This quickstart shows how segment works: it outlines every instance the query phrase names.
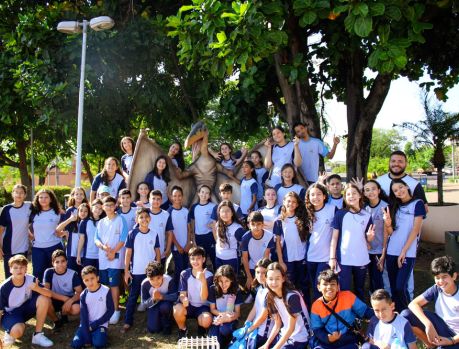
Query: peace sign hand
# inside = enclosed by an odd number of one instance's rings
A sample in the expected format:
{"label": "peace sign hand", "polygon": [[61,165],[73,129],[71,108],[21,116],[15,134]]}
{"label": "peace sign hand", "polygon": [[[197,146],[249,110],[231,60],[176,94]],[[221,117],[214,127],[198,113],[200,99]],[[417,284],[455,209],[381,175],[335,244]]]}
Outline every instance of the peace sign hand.
{"label": "peace sign hand", "polygon": [[374,240],[375,236],[375,229],[373,224],[372,223],[369,227],[369,228],[366,234],[367,238],[367,241],[370,242]]}
{"label": "peace sign hand", "polygon": [[390,210],[388,206],[384,208],[382,208],[382,210],[384,223],[386,227],[390,227],[392,224],[391,216],[390,214]]}

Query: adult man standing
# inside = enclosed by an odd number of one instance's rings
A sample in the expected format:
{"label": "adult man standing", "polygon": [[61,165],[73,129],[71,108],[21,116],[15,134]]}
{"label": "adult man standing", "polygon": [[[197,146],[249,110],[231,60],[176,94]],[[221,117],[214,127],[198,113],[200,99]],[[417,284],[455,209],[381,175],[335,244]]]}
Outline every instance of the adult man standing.
{"label": "adult man standing", "polygon": [[330,151],[320,139],[310,136],[307,128],[305,124],[297,121],[293,126],[294,134],[300,139],[299,148],[302,159],[302,163],[299,169],[305,180],[309,185],[316,182],[318,180],[319,168],[319,155],[332,159],[335,154],[337,146],[340,142],[339,137],[334,137],[332,149]]}

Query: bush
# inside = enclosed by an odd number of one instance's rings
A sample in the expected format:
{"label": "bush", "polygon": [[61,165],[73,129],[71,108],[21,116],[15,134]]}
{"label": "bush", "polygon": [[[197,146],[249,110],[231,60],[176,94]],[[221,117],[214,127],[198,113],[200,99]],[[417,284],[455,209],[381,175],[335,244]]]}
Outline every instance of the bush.
{"label": "bush", "polygon": [[[58,200],[62,207],[64,207],[65,199],[65,195],[70,194],[72,188],[67,186],[36,186],[35,188],[35,192],[38,192],[40,189],[44,188],[52,190],[55,194]],[[1,189],[0,187],[0,207],[2,207],[7,204],[12,202],[11,191],[12,191],[12,187],[6,188],[2,187]],[[29,187],[28,190],[32,190]]]}

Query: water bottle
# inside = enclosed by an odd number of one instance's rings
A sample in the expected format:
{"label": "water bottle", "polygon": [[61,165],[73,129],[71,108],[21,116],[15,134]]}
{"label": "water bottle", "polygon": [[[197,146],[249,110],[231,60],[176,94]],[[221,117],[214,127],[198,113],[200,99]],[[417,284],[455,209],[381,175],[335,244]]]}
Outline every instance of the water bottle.
{"label": "water bottle", "polygon": [[399,338],[395,338],[395,339],[393,342],[392,340],[391,349],[407,349],[407,348],[404,344]]}

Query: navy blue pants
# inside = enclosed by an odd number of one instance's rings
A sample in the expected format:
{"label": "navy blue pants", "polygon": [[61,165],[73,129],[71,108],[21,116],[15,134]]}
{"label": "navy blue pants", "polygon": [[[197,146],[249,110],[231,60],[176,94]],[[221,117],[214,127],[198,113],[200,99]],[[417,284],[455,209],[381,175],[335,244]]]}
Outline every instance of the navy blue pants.
{"label": "navy blue pants", "polygon": [[33,247],[32,250],[32,257],[33,275],[43,282],[44,271],[48,268],[52,267],[52,253],[57,249],[64,250],[63,246],[60,242],[59,244],[49,247],[45,248],[41,248]]}
{"label": "navy blue pants", "polygon": [[313,290],[313,299],[315,300],[322,296],[321,294],[318,290],[317,285],[318,275],[324,270],[326,270],[330,268],[327,262],[312,262],[308,261],[307,264],[308,273],[309,279],[311,283],[311,287]]}
{"label": "navy blue pants", "polygon": [[251,339],[251,337],[248,338],[246,348],[249,349],[256,349],[260,347],[267,342],[267,337],[257,335],[257,336],[255,339]]}
{"label": "navy blue pants", "polygon": [[236,320],[229,323],[225,323],[220,325],[212,325],[209,331],[209,336],[217,336],[218,340],[222,347],[226,347],[230,342],[232,338],[232,333],[236,328],[237,324],[237,320]]}
{"label": "navy blue pants", "polygon": [[415,262],[415,258],[406,257],[404,262],[401,268],[398,267],[398,256],[387,255],[386,260],[386,267],[388,271],[389,280],[391,289],[392,298],[395,303],[396,311],[400,313],[407,308],[409,303],[410,299],[408,291],[408,281],[413,270]]}
{"label": "navy blue pants", "polygon": [[216,261],[215,242],[215,240],[212,232],[208,232],[210,233],[199,235],[195,235],[196,244],[199,246],[203,247],[206,252],[207,258],[211,258],[210,259],[214,268],[215,269],[216,269],[215,265]]}
{"label": "navy blue pants", "polygon": [[339,274],[339,278],[340,290],[351,290],[352,280],[354,284],[355,293],[361,300],[365,302],[364,289],[365,282],[367,271],[367,266],[353,266],[341,265],[341,271]]}
{"label": "navy blue pants", "polygon": [[348,332],[343,333],[340,339],[332,343],[324,343],[319,341],[317,337],[314,336],[310,338],[309,343],[310,348],[313,349],[356,349],[360,348],[358,347],[356,336]]}
{"label": "navy blue pants", "polygon": [[79,276],[80,275],[81,275],[82,266],[78,265],[76,261],[76,257],[69,256],[68,259],[68,263],[67,267],[77,272]]}
{"label": "navy blue pants", "polygon": [[214,273],[220,266],[225,265],[230,265],[233,269],[236,274],[237,275],[238,275],[239,269],[239,261],[237,258],[233,259],[226,260],[216,257],[215,269]]}
{"label": "navy blue pants", "polygon": [[27,250],[26,252],[14,254],[12,255],[4,255],[3,258],[4,269],[5,275],[5,279],[7,279],[10,275],[11,277],[10,269],[8,263],[9,259],[14,256],[17,255],[22,255],[26,257],[27,259]]}
{"label": "navy blue pants", "polygon": [[173,304],[172,302],[163,300],[164,301],[160,301],[155,305],[147,309],[147,328],[150,333],[157,333],[163,330],[170,330],[172,323],[172,314]]}
{"label": "navy blue pants", "polygon": [[96,348],[103,348],[107,346],[107,328],[101,326],[96,329],[90,333],[91,337],[91,343],[86,343],[86,342],[82,335],[82,328],[78,327],[77,331],[71,343],[71,347],[77,349],[83,348],[87,344],[92,344]]}
{"label": "navy blue pants", "polygon": [[132,276],[128,300],[127,299],[125,318],[124,323],[131,326],[133,325],[133,317],[137,304],[137,300],[141,292],[141,287],[142,281],[146,278],[146,274],[134,275],[136,274],[131,274]]}
{"label": "navy blue pants", "polygon": [[307,262],[304,260],[299,261],[285,262],[287,269],[287,275],[290,281],[294,284],[295,288],[303,294],[303,298],[309,310],[311,305],[309,293],[308,279],[307,266]]}
{"label": "navy blue pants", "polygon": [[384,289],[383,274],[383,272],[379,271],[378,267],[377,266],[378,262],[381,257],[381,254],[369,254],[370,259],[370,263],[368,266],[369,275],[370,279],[370,291],[373,292],[376,290],[380,289]]}
{"label": "navy blue pants", "polygon": [[179,285],[180,275],[180,273],[184,270],[188,268],[189,262],[189,258],[187,253],[180,254],[178,251],[172,251],[174,263],[174,281],[175,285]]}
{"label": "navy blue pants", "polygon": [[[456,334],[445,322],[444,320],[435,313],[423,309],[425,316],[430,320],[433,325],[439,336],[450,338],[455,336]],[[407,319],[412,327],[416,327],[425,332],[425,327],[421,321],[408,309],[406,309],[400,314]],[[440,346],[436,348],[440,348],[459,349],[459,343],[454,345],[446,346]]]}

